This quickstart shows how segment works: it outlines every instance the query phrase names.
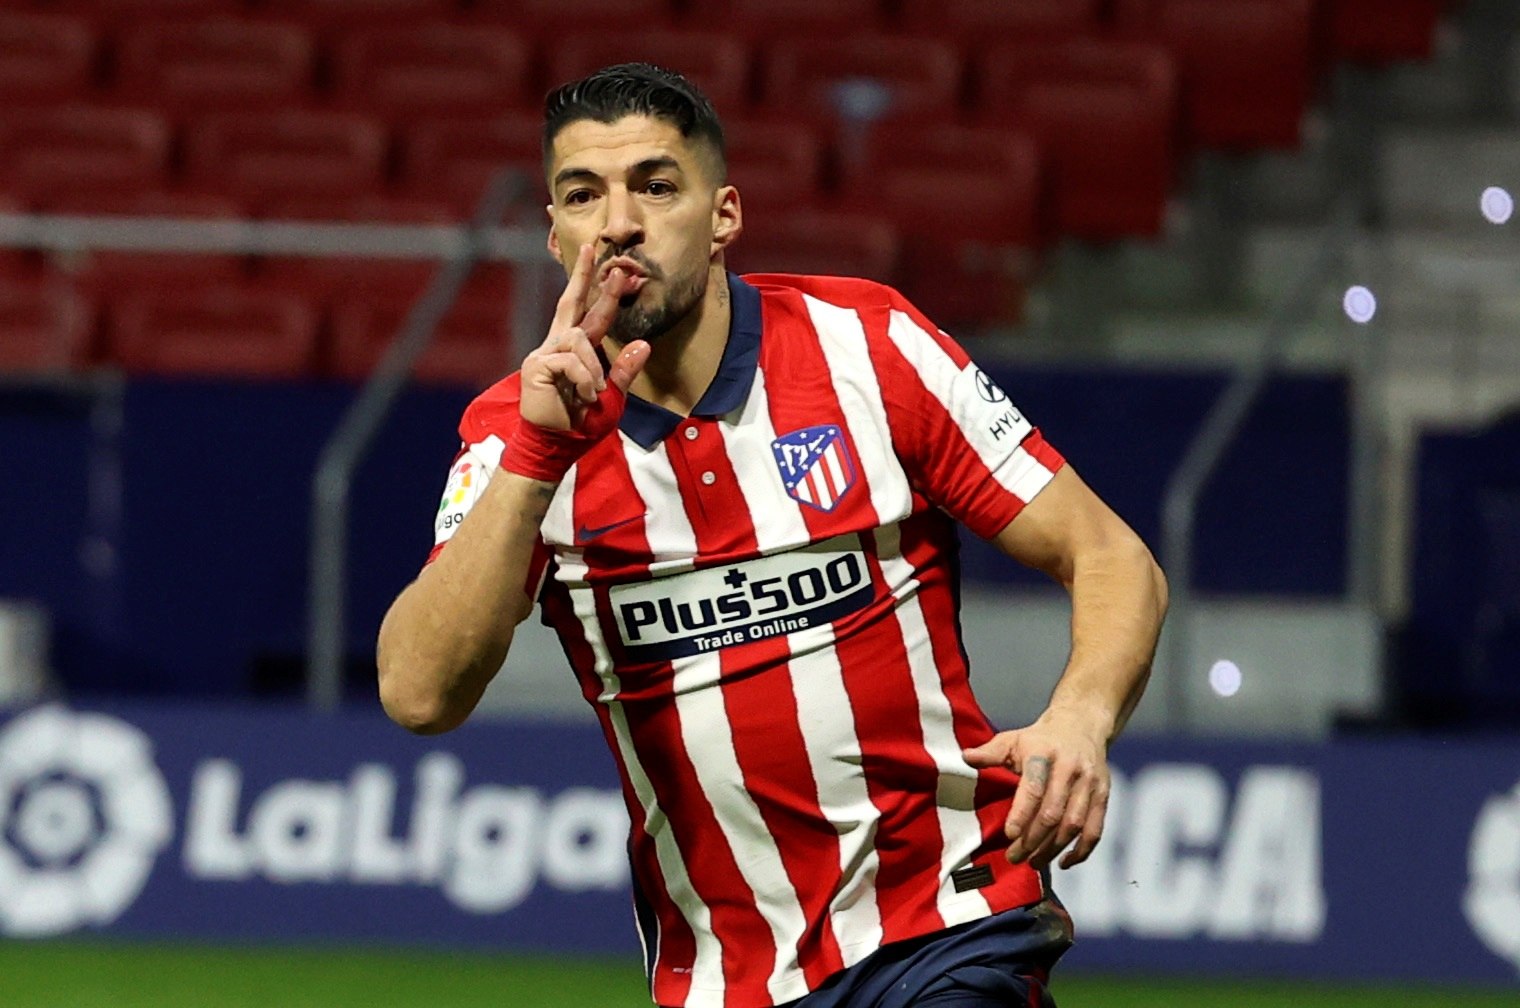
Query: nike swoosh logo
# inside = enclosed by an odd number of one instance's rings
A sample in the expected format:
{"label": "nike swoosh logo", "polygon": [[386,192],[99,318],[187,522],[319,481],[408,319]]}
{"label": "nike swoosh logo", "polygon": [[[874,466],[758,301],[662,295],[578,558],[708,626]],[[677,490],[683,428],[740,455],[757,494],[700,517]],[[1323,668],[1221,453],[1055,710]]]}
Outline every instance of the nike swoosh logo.
{"label": "nike swoosh logo", "polygon": [[585,543],[616,529],[643,519],[646,515],[640,514],[602,526],[589,528],[583,525],[577,529],[576,536],[577,543]]}

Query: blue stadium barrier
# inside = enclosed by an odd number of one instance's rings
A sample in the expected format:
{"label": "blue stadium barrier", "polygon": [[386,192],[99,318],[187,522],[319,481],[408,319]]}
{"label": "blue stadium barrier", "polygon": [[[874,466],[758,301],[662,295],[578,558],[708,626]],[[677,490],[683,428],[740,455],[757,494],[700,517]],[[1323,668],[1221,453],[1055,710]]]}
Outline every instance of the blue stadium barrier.
{"label": "blue stadium barrier", "polygon": [[[310,484],[317,454],[354,394],[352,385],[137,380],[126,383],[116,444],[120,480],[94,489],[98,503],[90,508],[91,404],[75,395],[0,390],[0,521],[18,534],[0,539],[0,595],[38,598],[56,618],[54,665],[71,691],[78,693],[228,697],[250,693],[257,668],[284,665],[293,694],[304,648]],[[1285,376],[1273,382],[1201,503],[1197,573],[1199,590],[1327,597],[1344,591],[1347,430],[1344,381],[1335,377]],[[1193,432],[1226,379],[1221,372],[1175,373],[994,366],[988,369],[1097,489],[1154,544],[1162,489]],[[350,547],[349,650],[366,658],[385,607],[418,568],[431,542],[431,518],[457,443],[455,429],[469,391],[419,388],[405,394],[356,477]],[[969,536],[963,564],[968,579],[997,584],[1045,584]]]}
{"label": "blue stadium barrier", "polygon": [[[177,940],[366,942],[637,956],[624,850],[626,816],[598,730],[588,712],[585,724],[483,721],[443,737],[413,738],[374,713],[318,716],[297,709],[139,703],[84,709],[45,705],[0,721],[0,937],[39,938],[82,934]],[[1368,739],[1325,744],[1245,744],[1136,738],[1117,745],[1115,796],[1107,835],[1091,863],[1057,876],[1056,889],[1073,911],[1080,937],[1066,968],[1091,971],[1520,983],[1520,741]]]}

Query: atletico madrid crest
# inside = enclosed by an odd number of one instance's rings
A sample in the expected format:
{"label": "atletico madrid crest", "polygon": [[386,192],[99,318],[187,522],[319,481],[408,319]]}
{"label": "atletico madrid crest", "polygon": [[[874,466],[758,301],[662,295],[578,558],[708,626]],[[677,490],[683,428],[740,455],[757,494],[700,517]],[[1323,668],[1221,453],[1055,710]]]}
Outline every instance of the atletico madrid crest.
{"label": "atletico madrid crest", "polygon": [[772,448],[782,482],[788,495],[799,502],[827,512],[832,510],[854,484],[856,477],[856,467],[840,428],[836,425],[820,425],[801,429],[782,435],[772,441]]}

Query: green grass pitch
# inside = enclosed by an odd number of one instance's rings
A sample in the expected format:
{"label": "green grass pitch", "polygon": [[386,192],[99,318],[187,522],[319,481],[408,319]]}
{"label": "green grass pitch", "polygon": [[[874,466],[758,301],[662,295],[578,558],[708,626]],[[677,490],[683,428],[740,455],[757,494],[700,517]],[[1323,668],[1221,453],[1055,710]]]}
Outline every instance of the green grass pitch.
{"label": "green grass pitch", "polygon": [[[402,951],[174,946],[75,941],[39,943],[0,941],[0,1003],[9,1008],[475,1008],[649,1008],[638,965],[628,960],[539,958]],[[1360,1008],[1459,1006],[1466,1008],[1513,1008],[1520,1000],[1515,991],[1396,987],[1333,987],[1296,983],[1231,981],[1213,982],[1058,975],[1053,989],[1063,1008]]]}

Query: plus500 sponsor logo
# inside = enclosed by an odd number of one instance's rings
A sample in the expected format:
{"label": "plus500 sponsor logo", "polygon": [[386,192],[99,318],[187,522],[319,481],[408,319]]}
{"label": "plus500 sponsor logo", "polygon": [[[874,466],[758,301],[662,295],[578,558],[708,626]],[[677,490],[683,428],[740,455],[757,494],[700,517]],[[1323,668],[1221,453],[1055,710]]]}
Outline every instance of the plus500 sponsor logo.
{"label": "plus500 sponsor logo", "polygon": [[1157,939],[1261,940],[1309,943],[1320,939],[1325,928],[1326,904],[1321,867],[1320,788],[1314,772],[1293,766],[1255,766],[1247,769],[1233,788],[1222,774],[1208,765],[1153,763],[1129,777],[1115,772],[1105,837],[1088,862],[1057,877],[1057,892],[1070,908],[1084,936],[1128,936]]}
{"label": "plus500 sponsor logo", "polygon": [[206,760],[197,767],[192,784],[183,859],[189,874],[203,879],[242,880],[258,877],[281,883],[435,884],[458,908],[481,914],[507,911],[527,897],[539,879],[563,891],[618,889],[629,884],[625,845],[629,820],[617,793],[592,789],[570,789],[548,798],[533,788],[480,785],[464,790],[464,768],[456,756],[433,752],[416,767],[414,795],[403,835],[391,833],[399,789],[395,773],[387,765],[360,764],[346,781],[286,780],[273,785],[244,805],[242,770],[227,759]]}
{"label": "plus500 sponsor logo", "polygon": [[747,561],[736,565],[696,570],[611,589],[610,595],[623,645],[634,658],[665,659],[683,657],[826,625],[867,605],[872,595],[867,567],[854,536],[855,549],[841,549],[837,539],[811,547]]}

